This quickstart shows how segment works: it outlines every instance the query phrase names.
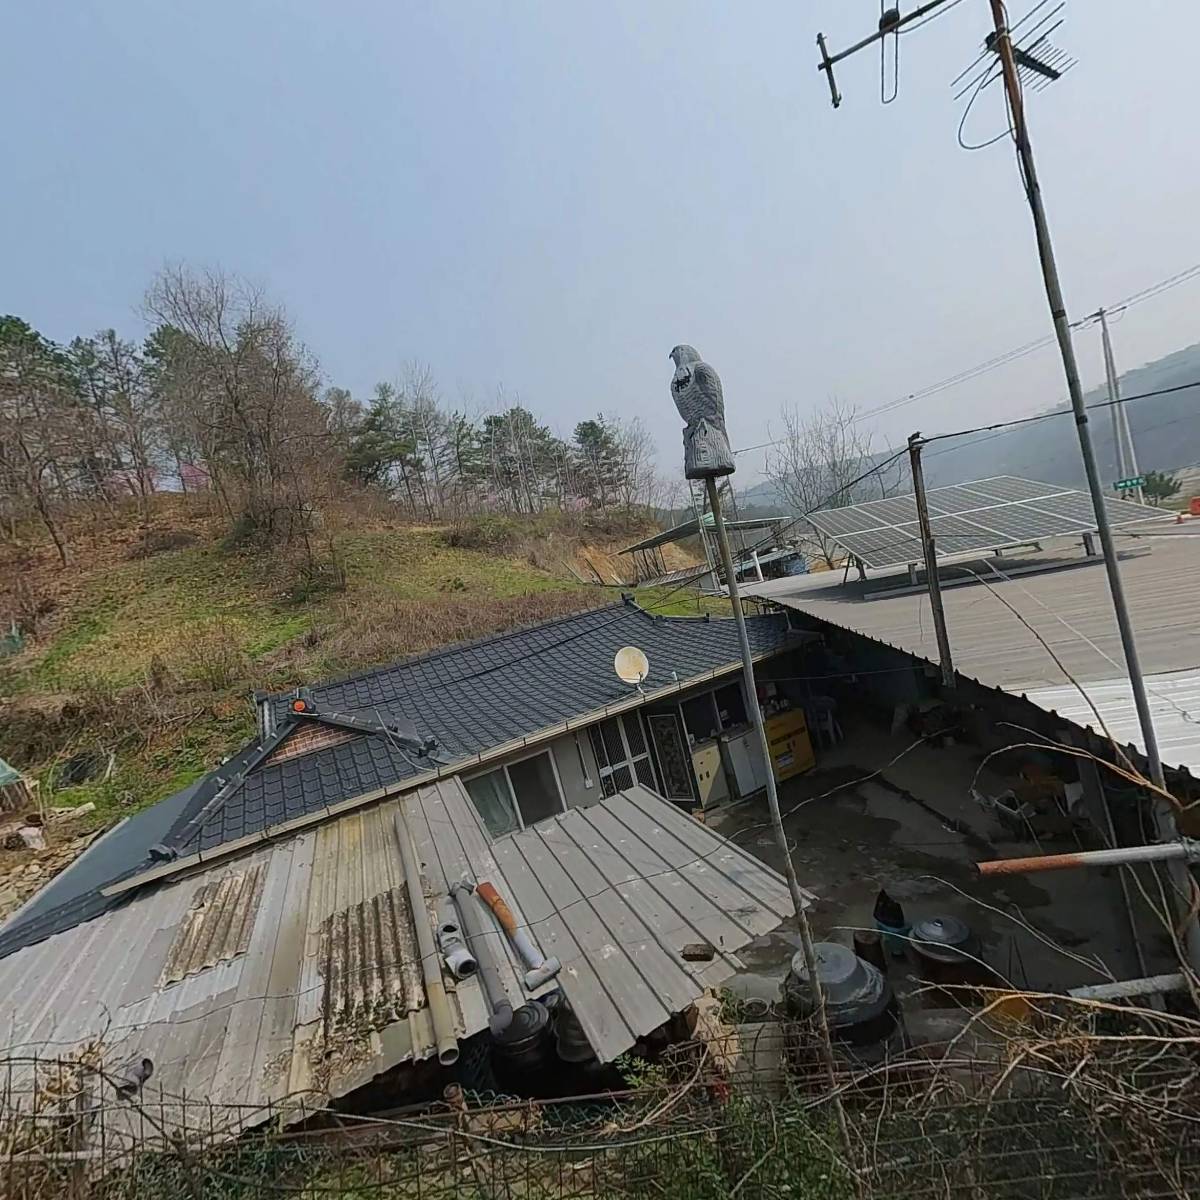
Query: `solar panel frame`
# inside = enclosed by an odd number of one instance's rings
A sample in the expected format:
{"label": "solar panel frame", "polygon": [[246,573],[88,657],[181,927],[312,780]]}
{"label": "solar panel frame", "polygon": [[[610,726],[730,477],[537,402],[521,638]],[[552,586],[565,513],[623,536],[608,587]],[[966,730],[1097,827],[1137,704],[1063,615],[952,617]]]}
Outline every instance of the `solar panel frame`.
{"label": "solar panel frame", "polygon": [[[1089,495],[1078,490],[1013,476],[999,476],[932,489],[926,495],[938,558],[947,558],[982,550],[995,550],[1095,529],[1095,516]],[[919,563],[923,558],[914,496],[907,495],[814,512],[806,517],[814,528],[872,568]],[[1117,499],[1104,500],[1111,525],[1117,526],[1170,516],[1144,506]]]}

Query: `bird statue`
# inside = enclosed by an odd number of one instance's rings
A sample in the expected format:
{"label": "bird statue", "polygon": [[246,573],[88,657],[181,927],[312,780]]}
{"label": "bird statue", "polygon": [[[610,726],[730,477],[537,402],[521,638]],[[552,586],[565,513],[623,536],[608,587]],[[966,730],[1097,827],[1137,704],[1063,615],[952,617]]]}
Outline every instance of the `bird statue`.
{"label": "bird statue", "polygon": [[722,386],[717,372],[705,362],[694,347],[683,344],[675,346],[669,355],[677,367],[671,382],[671,393],[677,408],[686,425],[683,436],[685,459],[685,478],[690,479],[705,479],[732,474],[736,469],[726,430]]}

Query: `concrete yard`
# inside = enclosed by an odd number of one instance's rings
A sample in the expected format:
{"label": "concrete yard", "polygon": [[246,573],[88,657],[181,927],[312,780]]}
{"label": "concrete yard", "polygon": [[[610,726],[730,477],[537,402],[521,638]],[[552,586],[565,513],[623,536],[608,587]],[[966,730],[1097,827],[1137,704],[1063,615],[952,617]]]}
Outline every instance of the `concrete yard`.
{"label": "concrete yard", "polygon": [[[874,928],[872,911],[880,887],[902,903],[909,922],[949,913],[967,922],[980,938],[985,959],[1002,977],[1021,987],[1058,991],[1069,987],[1140,975],[1118,877],[1114,871],[1064,871],[983,880],[973,871],[976,861],[1079,849],[1074,833],[1038,844],[1016,836],[968,794],[982,755],[976,746],[910,747],[913,738],[906,730],[896,734],[862,719],[836,747],[819,751],[816,769],[781,786],[780,800],[799,878],[819,899],[809,911],[816,939],[851,943],[853,928]],[[744,998],[774,999],[799,943],[795,933],[785,929],[740,952],[749,969],[730,983],[730,989]],[[768,823],[764,798],[707,815],[707,823],[779,869],[782,859]],[[1166,936],[1143,925],[1142,934],[1150,971],[1173,969]],[[994,795],[1012,783],[988,767],[980,774],[978,789]],[[912,982],[905,967],[888,972],[901,995]]]}

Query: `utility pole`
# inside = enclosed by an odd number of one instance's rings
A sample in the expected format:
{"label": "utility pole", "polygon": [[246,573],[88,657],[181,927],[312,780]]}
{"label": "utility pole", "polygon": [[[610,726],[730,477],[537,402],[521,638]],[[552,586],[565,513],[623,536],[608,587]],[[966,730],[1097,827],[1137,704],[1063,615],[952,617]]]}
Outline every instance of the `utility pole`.
{"label": "utility pole", "polygon": [[[999,61],[1023,183],[1033,220],[1045,289],[1064,370],[1113,605],[1151,780],[1155,789],[1153,804],[1154,818],[1160,841],[1180,841],[1175,804],[1169,797],[1140,663],[1092,444],[1073,343],[1028,132],[1018,67],[1045,80],[1058,79],[1073,62],[1045,40],[1057,25],[1043,31],[1042,25],[1057,18],[1055,8],[1025,34],[1030,44],[1014,49],[1003,0],[989,0],[994,30],[985,40],[985,53],[994,53]],[[1200,978],[1200,923],[1196,914],[1200,890],[1185,863],[1176,858],[1169,863],[1183,957],[1190,970]],[[903,26],[948,4],[950,0],[931,0],[905,16],[890,8],[880,19],[878,30],[843,51],[829,54],[822,34],[817,39],[820,56],[818,69],[826,75],[834,108],[842,100],[834,78],[834,65],[874,43],[897,34]],[[988,67],[974,85],[976,93],[988,85]]]}
{"label": "utility pole", "polygon": [[[1137,478],[1140,474],[1127,412],[1121,399],[1119,377],[1116,370],[1106,312],[1105,308],[1100,308],[1097,314],[1101,328],[1102,344],[1109,401],[1111,409],[1114,438],[1117,450],[1117,460],[1121,479]],[[1132,490],[1134,500],[1138,503],[1144,503],[1144,494],[1141,484],[1136,484]]]}
{"label": "utility pole", "polygon": [[[1002,0],[989,0],[995,28],[995,50],[999,57],[1026,194],[1031,211],[1047,297],[1060,350],[1113,604],[1151,779],[1158,790],[1154,798],[1154,816],[1161,840],[1178,841],[1180,837],[1173,804],[1168,800],[1164,772],[1120,572],[1090,434],[1074,348],[1025,117],[1022,95]],[[1177,909],[1181,915],[1185,958],[1192,970],[1200,973],[1200,928],[1193,901],[1197,886],[1187,865],[1176,858],[1170,865]]]}
{"label": "utility pole", "polygon": [[943,687],[952,693],[957,687],[937,567],[935,542],[929,516],[921,455],[922,442],[920,432],[915,432],[908,438],[908,445],[916,506],[925,566],[927,586],[938,648]]}

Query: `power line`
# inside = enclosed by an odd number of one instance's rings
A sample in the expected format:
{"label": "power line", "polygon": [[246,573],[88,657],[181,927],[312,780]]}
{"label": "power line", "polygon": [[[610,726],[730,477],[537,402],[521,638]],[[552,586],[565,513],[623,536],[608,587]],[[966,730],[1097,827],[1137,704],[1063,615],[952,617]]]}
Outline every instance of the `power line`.
{"label": "power line", "polygon": [[[884,415],[989,373],[1053,344],[1056,340],[1054,334],[1048,334],[1013,348],[903,396],[856,414],[852,419],[856,422],[875,416]],[[1109,313],[1118,313],[1158,296],[1200,276],[1200,262],[1186,269],[1156,282],[1105,308]],[[784,443],[787,439],[776,439],[734,450],[735,455],[773,447]],[[1087,328],[1098,318],[1095,313],[1072,323],[1072,328],[1079,329]]]}
{"label": "power line", "polygon": [[[1072,409],[1061,409],[1053,411],[972,428],[935,435],[922,439],[923,444],[949,439],[975,433],[989,432],[1038,422],[1049,419],[1071,415]],[[1118,400],[1109,400],[1097,402],[1084,406],[1086,410],[1102,409],[1184,391],[1200,386],[1200,379],[1182,384],[1125,397]]]}

